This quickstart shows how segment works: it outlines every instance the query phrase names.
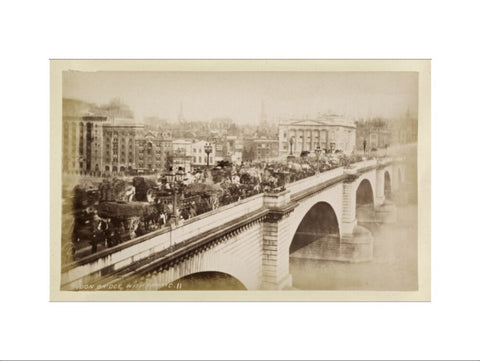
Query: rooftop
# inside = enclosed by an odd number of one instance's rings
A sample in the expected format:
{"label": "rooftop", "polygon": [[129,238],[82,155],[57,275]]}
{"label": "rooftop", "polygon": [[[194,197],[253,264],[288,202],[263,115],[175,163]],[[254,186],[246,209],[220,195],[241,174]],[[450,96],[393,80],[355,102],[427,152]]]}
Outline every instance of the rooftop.
{"label": "rooftop", "polygon": [[337,126],[356,127],[353,121],[341,115],[331,113],[325,114],[319,115],[315,118],[311,117],[300,119],[292,119],[280,122],[280,125],[292,125],[296,124],[301,125],[320,125],[333,126]]}

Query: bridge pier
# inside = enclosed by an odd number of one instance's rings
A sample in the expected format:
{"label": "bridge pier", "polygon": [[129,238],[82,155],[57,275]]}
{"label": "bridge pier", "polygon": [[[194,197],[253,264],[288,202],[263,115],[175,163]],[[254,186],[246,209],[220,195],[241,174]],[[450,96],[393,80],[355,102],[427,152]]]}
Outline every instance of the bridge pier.
{"label": "bridge pier", "polygon": [[381,205],[375,208],[375,219],[374,221],[378,223],[395,223],[397,220],[397,210],[396,206],[393,202],[389,200],[385,200]]}
{"label": "bridge pier", "polygon": [[263,271],[261,288],[265,290],[279,290],[292,287],[292,277],[289,271],[289,242],[290,214],[297,205],[290,202],[290,191],[285,191],[275,194],[266,194],[264,197],[264,204],[269,210],[263,224],[263,252],[262,259]]}
{"label": "bridge pier", "polygon": [[341,234],[352,234],[354,229],[357,225],[356,212],[356,187],[353,181],[346,181],[343,183],[342,212],[342,223]]}
{"label": "bridge pier", "polygon": [[373,256],[373,238],[370,232],[365,228],[358,225],[356,213],[356,192],[357,186],[356,177],[353,172],[350,178],[343,182],[342,226],[338,248],[333,260],[341,261],[356,262],[370,261]]}
{"label": "bridge pier", "polygon": [[374,203],[375,207],[379,207],[380,206],[384,203],[386,198],[385,195],[385,172],[383,168],[382,170],[378,170],[376,173],[376,191],[374,199]]}
{"label": "bridge pier", "polygon": [[341,236],[338,255],[336,261],[345,261],[354,263],[357,262],[364,262],[371,261],[373,257],[373,237],[371,233],[367,228],[357,225],[354,228],[351,234],[344,234]]}

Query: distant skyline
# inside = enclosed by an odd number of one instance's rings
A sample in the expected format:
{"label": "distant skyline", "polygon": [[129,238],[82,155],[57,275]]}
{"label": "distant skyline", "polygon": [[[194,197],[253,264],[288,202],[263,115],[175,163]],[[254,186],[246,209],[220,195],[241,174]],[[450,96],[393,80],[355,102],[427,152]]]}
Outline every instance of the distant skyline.
{"label": "distant skyline", "polygon": [[344,115],[352,119],[378,117],[398,119],[404,117],[408,109],[412,116],[417,116],[418,104],[418,75],[414,72],[106,72],[89,72],[69,71],[63,73],[63,97],[76,99],[98,104],[105,104],[114,98],[118,98],[132,109],[136,122],[142,122],[145,117],[157,117],[173,121],[177,120],[181,106],[184,118],[188,121],[208,120],[227,117],[241,124],[257,124],[260,118],[262,101],[265,105],[265,111],[268,121],[273,122],[293,118],[301,119],[306,117],[315,118],[319,114],[330,112]]}

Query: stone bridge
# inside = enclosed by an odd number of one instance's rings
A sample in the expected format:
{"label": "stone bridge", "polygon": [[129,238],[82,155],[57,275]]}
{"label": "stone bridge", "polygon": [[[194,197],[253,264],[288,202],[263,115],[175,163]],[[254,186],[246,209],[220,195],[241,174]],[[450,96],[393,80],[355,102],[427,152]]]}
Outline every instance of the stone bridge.
{"label": "stone bridge", "polygon": [[220,208],[186,221],[180,226],[164,228],[89,256],[62,267],[61,290],[118,290],[156,290],[174,287],[180,280],[207,272],[219,273],[233,278],[244,290],[269,290],[289,288],[292,284],[289,265],[291,255],[313,240],[323,240],[312,254],[313,258],[350,262],[369,261],[372,257],[372,238],[370,232],[357,224],[362,216],[364,221],[386,222],[395,220],[395,207],[390,200],[391,196],[405,180],[405,167],[400,159],[365,160],[348,168],[338,168],[309,177],[287,185],[284,192],[272,194],[260,194]]}

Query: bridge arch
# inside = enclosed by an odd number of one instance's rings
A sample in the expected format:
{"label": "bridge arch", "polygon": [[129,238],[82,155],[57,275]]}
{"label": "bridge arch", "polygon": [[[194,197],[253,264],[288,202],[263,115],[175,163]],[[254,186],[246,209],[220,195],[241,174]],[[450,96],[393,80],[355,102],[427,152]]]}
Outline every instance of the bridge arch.
{"label": "bridge arch", "polygon": [[230,274],[216,271],[205,271],[203,272],[198,272],[187,275],[173,281],[161,289],[165,290],[247,290],[246,286],[238,279]]}
{"label": "bridge arch", "polygon": [[154,290],[167,289],[172,283],[175,285],[179,282],[190,282],[191,279],[206,276],[216,278],[218,282],[223,278],[226,282],[228,278],[236,288],[231,289],[243,289],[247,290],[258,289],[259,285],[258,275],[253,272],[246,260],[239,256],[235,256],[230,252],[225,250],[222,243],[197,254],[155,274],[145,280],[145,285],[146,289]]}
{"label": "bridge arch", "polygon": [[364,179],[360,181],[358,186],[356,190],[356,202],[357,208],[360,206],[372,205],[372,207],[373,207],[375,199],[372,184],[370,180],[366,178],[364,178]]}
{"label": "bridge arch", "polygon": [[339,238],[340,234],[339,220],[333,207],[327,202],[321,201],[314,204],[303,217],[300,223],[296,228],[294,235],[289,244],[289,252],[290,254],[320,238],[330,236]]}
{"label": "bridge arch", "polygon": [[293,213],[290,217],[286,240],[287,240],[282,246],[288,257],[288,251],[297,230],[300,224],[308,212],[318,203],[324,202],[328,204],[334,211],[338,224],[340,235],[342,235],[342,222],[343,200],[343,185],[341,182],[326,189],[307,198],[299,200],[299,204],[295,209]]}
{"label": "bridge arch", "polygon": [[[300,288],[309,287],[304,284],[309,277],[305,278],[305,262],[309,262],[313,259],[322,260],[327,260],[335,253],[340,244],[340,220],[331,204],[325,201],[321,201],[314,204],[304,215],[293,236],[288,246],[288,269],[291,276],[291,286]],[[332,249],[336,250],[332,254]]]}
{"label": "bridge arch", "polygon": [[374,195],[372,184],[369,179],[366,178],[360,181],[355,194],[356,201],[355,202],[356,206],[355,208],[356,218],[358,222],[370,222],[374,217],[374,209],[378,198],[375,198],[375,193]]}

